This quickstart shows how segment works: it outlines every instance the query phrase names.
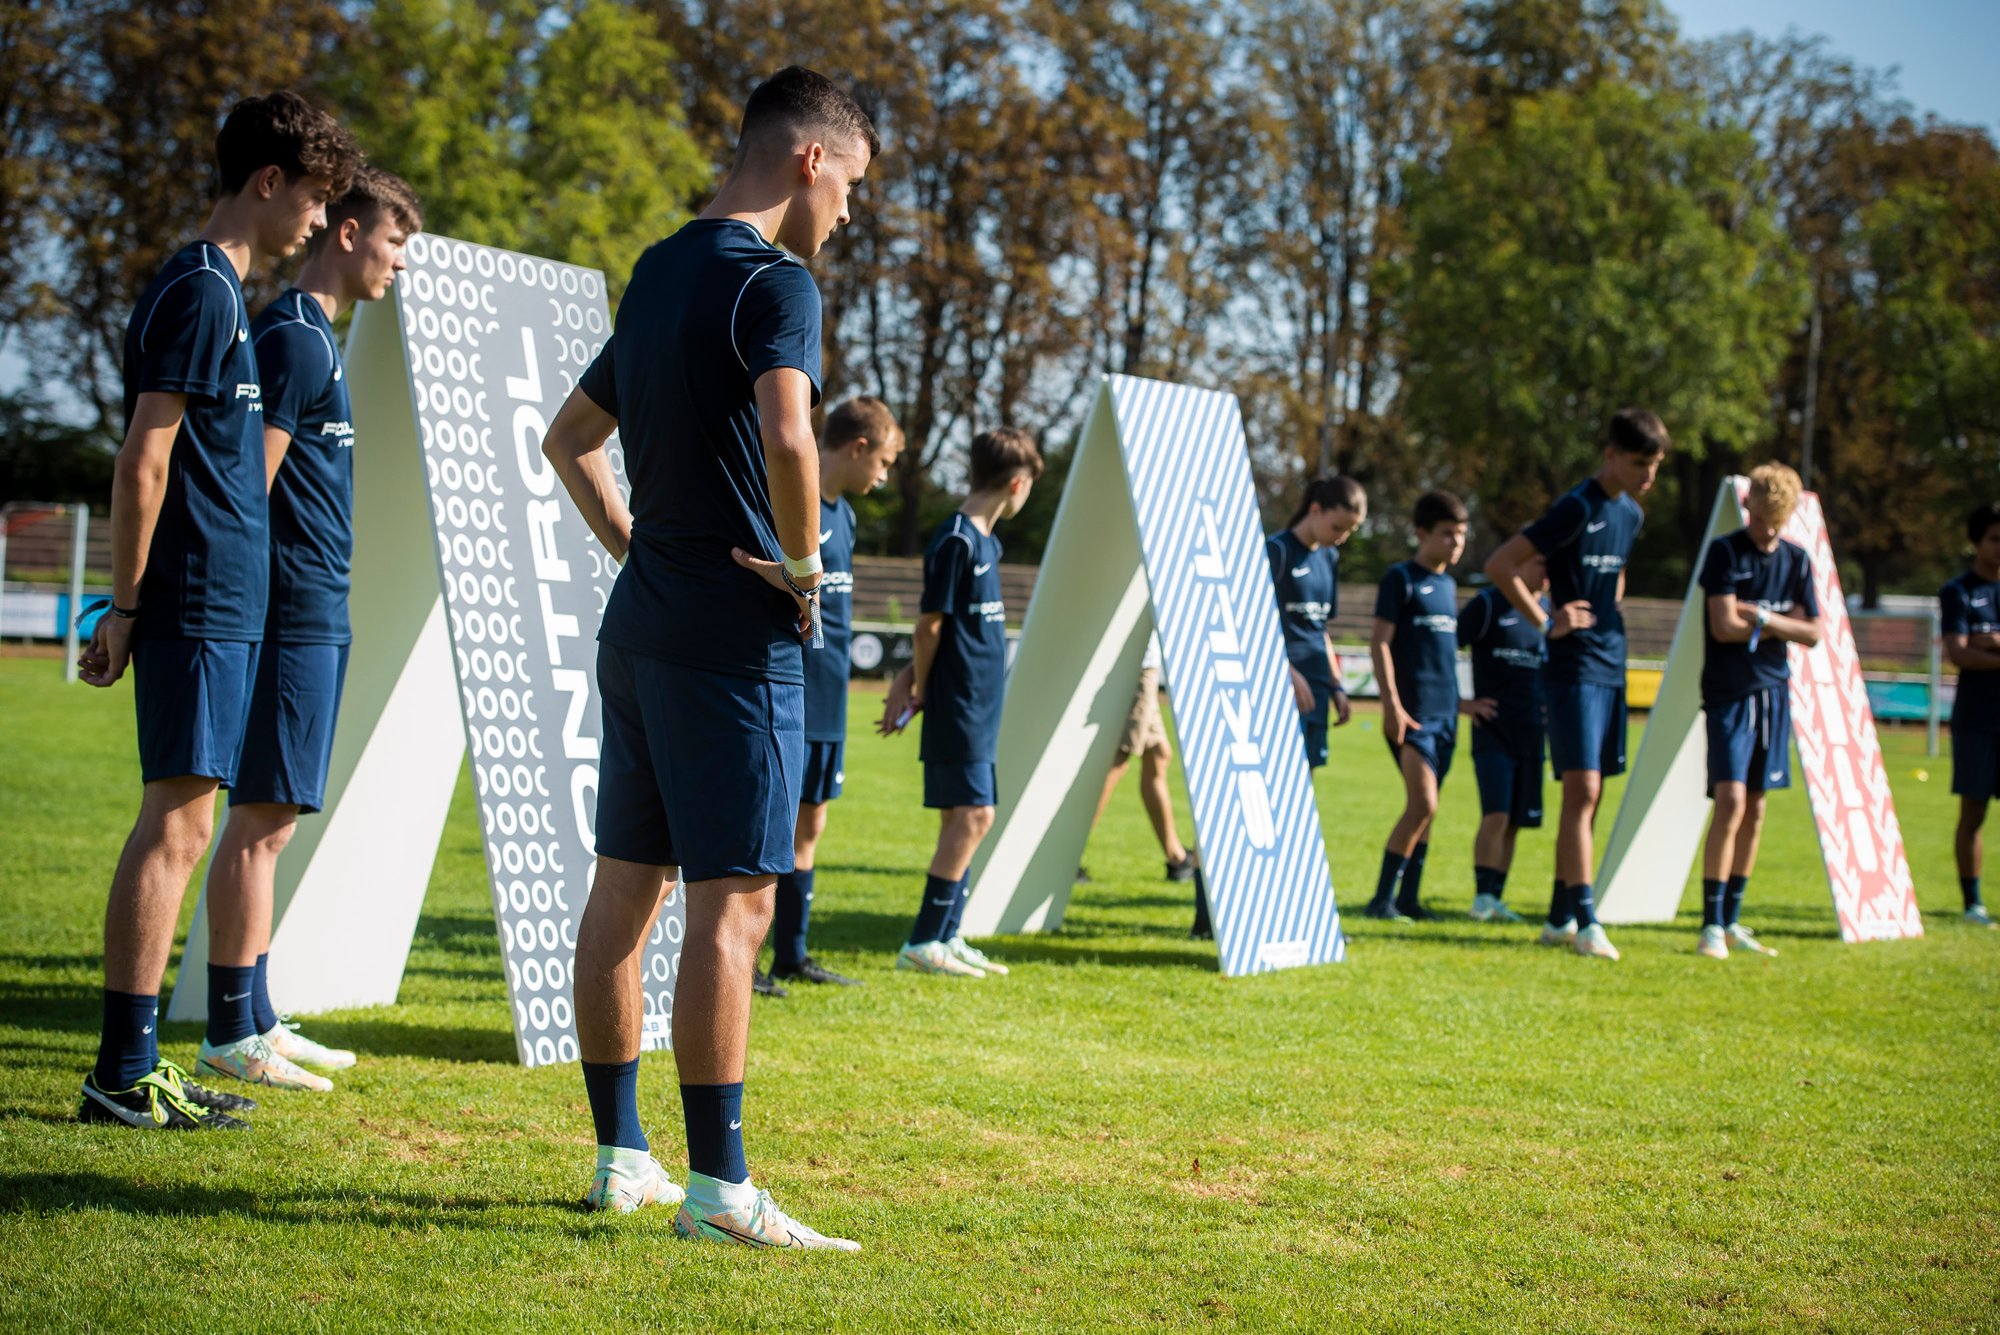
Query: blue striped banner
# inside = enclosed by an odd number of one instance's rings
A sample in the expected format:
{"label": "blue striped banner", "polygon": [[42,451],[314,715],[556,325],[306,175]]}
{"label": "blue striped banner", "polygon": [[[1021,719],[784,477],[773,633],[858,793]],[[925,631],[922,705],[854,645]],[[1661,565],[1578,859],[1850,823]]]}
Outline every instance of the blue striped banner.
{"label": "blue striped banner", "polygon": [[1343,959],[1344,945],[1281,635],[1239,407],[1234,395],[1130,377],[1108,379],[1173,706],[1224,974],[1235,975]]}

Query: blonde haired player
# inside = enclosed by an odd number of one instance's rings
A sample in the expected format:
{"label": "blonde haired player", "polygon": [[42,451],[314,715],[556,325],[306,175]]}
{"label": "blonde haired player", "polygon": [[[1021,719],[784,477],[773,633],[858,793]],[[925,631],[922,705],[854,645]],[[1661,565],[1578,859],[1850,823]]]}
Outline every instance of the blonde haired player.
{"label": "blonde haired player", "polygon": [[1701,686],[1707,725],[1709,787],[1713,811],[1703,857],[1703,922],[1698,952],[1712,958],[1727,959],[1730,944],[1773,956],[1737,918],[1743,894],[1756,857],[1768,790],[1790,786],[1789,644],[1818,645],[1822,633],[1810,559],[1802,548],[1779,535],[1796,508],[1802,487],[1797,472],[1780,463],[1767,463],[1751,471],[1746,527],[1711,541],[1698,580],[1706,594],[1705,655]]}

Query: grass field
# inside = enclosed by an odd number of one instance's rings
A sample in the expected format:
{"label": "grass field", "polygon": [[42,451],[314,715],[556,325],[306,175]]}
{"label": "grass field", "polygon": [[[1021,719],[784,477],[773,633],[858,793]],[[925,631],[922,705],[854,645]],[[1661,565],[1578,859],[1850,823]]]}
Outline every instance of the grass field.
{"label": "grass field", "polygon": [[[1211,949],[1187,941],[1188,897],[1165,881],[1130,779],[1095,839],[1064,931],[997,943],[1014,976],[970,985],[890,973],[930,849],[913,743],[854,738],[819,877],[816,952],[869,985],[758,1004],[749,1078],[749,1153],[760,1182],[812,1224],[865,1241],[862,1257],[758,1255],[676,1242],[663,1214],[610,1222],[575,1208],[590,1168],[590,1126],[575,1070],[516,1067],[469,783],[461,780],[398,1007],[320,1017],[308,1032],[366,1053],[331,1096],[271,1094],[251,1136],[144,1136],[80,1127],[70,1119],[99,1025],[99,932],[106,881],[137,800],[129,694],[63,686],[54,662],[0,660],[0,1328],[387,1328],[1050,1329],[1205,1326],[1252,1329],[1989,1329],[2000,1325],[2000,937],[1958,921],[1945,764],[1922,760],[1920,733],[1890,734],[1890,768],[1930,933],[1921,942],[1855,947],[1839,943],[1799,791],[1780,798],[1745,916],[1783,956],[1711,962],[1694,955],[1695,913],[1669,928],[1616,928],[1617,966],[1535,948],[1531,930],[1452,922],[1396,929],[1352,918],[1349,963],[1246,980],[1221,979]],[[1399,794],[1373,718],[1339,732],[1318,795],[1343,904],[1365,898]],[[1468,767],[1449,781],[1426,881],[1437,907],[1465,909],[1475,801]],[[660,1155],[679,1176],[679,1115],[668,1056],[646,1058],[643,1104]],[[1531,914],[1545,903],[1551,847],[1526,836],[1509,897]],[[196,1028],[169,1026],[167,1051],[191,1062]]]}

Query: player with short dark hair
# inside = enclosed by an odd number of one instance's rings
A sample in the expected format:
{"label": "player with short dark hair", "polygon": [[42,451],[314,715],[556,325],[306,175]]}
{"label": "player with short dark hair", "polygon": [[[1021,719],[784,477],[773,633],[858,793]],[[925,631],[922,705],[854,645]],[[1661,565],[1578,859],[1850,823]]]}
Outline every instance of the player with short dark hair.
{"label": "player with short dark hair", "polygon": [[206,1028],[197,1071],[280,1087],[331,1090],[332,1082],[305,1067],[341,1070],[355,1065],[355,1053],[318,1044],[281,1020],[270,998],[267,974],[277,859],[296,829],[297,817],[321,809],[351,638],[347,607],[353,535],[353,429],[349,393],[333,323],[357,302],[379,300],[404,268],[403,247],[421,226],[422,214],[410,186],[385,170],[364,166],[327,212],[327,227],[307,241],[307,260],[293,285],[253,321],[250,340],[262,382],[264,461],[270,489],[270,598],[252,691],[242,762],[208,880],[209,984]]}
{"label": "player with short dark hair", "polygon": [[[1624,772],[1626,731],[1626,641],[1620,608],[1625,588],[1625,567],[1644,518],[1635,498],[1650,489],[1671,439],[1654,413],[1633,407],[1616,413],[1609,423],[1599,471],[1558,499],[1544,516],[1504,543],[1487,561],[1486,573],[1524,617],[1551,634],[1545,684],[1551,762],[1563,789],[1557,846],[1557,876],[1542,944],[1569,945],[1579,954],[1616,960],[1619,954],[1596,919],[1592,881],[1594,824],[1605,778]],[[1545,558],[1553,604],[1589,603],[1588,616],[1570,618],[1571,632],[1555,639],[1554,621],[1524,577],[1537,555]]]}
{"label": "player with short dark hair", "polygon": [[[1470,746],[1483,810],[1474,845],[1475,896],[1469,916],[1478,921],[1518,923],[1523,919],[1503,901],[1519,829],[1540,827],[1542,822],[1545,719],[1542,679],[1547,650],[1544,633],[1519,613],[1497,587],[1489,586],[1466,602],[1459,614],[1458,644],[1469,651],[1474,699],[1492,702],[1490,711],[1474,711]],[[1587,602],[1551,609],[1543,602],[1552,619],[1546,638],[1558,638],[1570,632],[1570,617],[1588,617]],[[1545,564],[1537,553],[1523,572],[1524,582],[1539,594],[1547,587]]]}
{"label": "player with short dark hair", "polygon": [[1945,653],[1960,674],[1950,724],[1953,764],[1952,792],[1961,800],[1954,841],[1965,920],[1975,925],[1995,926],[1982,897],[1983,825],[1990,801],[2000,793],[2000,503],[1986,502],[1967,516],[1966,533],[1974,555],[1969,569],[1940,589],[1941,631]]}
{"label": "player with short dark hair", "polygon": [[[1470,522],[1466,506],[1453,494],[1433,490],[1419,498],[1412,519],[1418,546],[1414,556],[1391,567],[1379,584],[1371,641],[1371,655],[1381,696],[1384,736],[1405,788],[1405,807],[1387,840],[1373,900],[1364,909],[1366,917],[1396,921],[1428,920],[1437,916],[1420,902],[1421,881],[1428,850],[1428,832],[1436,812],[1441,784],[1449,771],[1455,747],[1457,717],[1461,707],[1456,665],[1458,610],[1456,582],[1447,571],[1461,558]],[[1468,708],[1491,713],[1492,701],[1474,701]]]}
{"label": "player with short dark hair", "polygon": [[1274,585],[1296,706],[1300,712],[1308,765],[1315,769],[1326,764],[1329,714],[1337,727],[1349,723],[1351,710],[1327,626],[1337,613],[1339,549],[1367,518],[1367,496],[1359,482],[1348,476],[1328,476],[1308,484],[1288,525],[1267,538],[1266,551]]}
{"label": "player with short dark hair", "polygon": [[[811,413],[820,396],[822,310],[818,290],[804,264],[848,218],[849,194],[873,159],[874,132],[853,102],[821,74],[792,66],[758,86],[745,109],[736,164],[701,215],[642,255],[620,302],[612,335],[549,427],[543,448],[597,538],[622,565],[601,623],[598,669],[604,728],[595,829],[598,861],[577,934],[574,986],[579,1044],[598,1151],[587,1207],[623,1212],[683,1198],[652,1156],[637,1112],[642,950],[669,889],[684,875],[687,929],[676,975],[672,1030],[691,1174],[675,1227],[680,1236],[759,1246],[859,1250],[793,1221],[751,1182],[743,1147],[743,1078],[756,959],[771,922],[776,876],[790,870],[804,759],[804,654],[818,629],[820,481]],[[603,446],[619,431],[632,492],[629,511]]]}
{"label": "player with short dark hair", "polygon": [[1697,578],[1706,595],[1702,698],[1706,721],[1708,782],[1713,809],[1704,851],[1702,930],[1697,950],[1706,957],[1727,959],[1730,944],[1766,955],[1777,954],[1737,920],[1741,902],[1755,862],[1769,789],[1790,787],[1789,644],[1815,647],[1820,640],[1819,608],[1810,558],[1802,547],[1779,536],[1797,507],[1803,485],[1797,472],[1774,461],[1751,471],[1746,526],[1711,541]]}
{"label": "player with short dark hair", "polygon": [[997,793],[995,762],[1006,671],[1005,605],[998,565],[1003,551],[993,528],[1021,511],[1042,471],[1043,461],[1033,438],[1017,428],[1003,427],[976,436],[970,452],[969,496],[933,535],[924,559],[924,588],[915,632],[913,662],[892,681],[878,731],[886,736],[902,731],[917,710],[924,715],[920,753],[924,768],[924,806],[940,811],[940,832],[913,930],[897,956],[897,969],[964,978],[1006,975],[1010,970],[964,940],[960,927],[969,891],[967,873],[976,849],[992,826]]}
{"label": "player with short dark hair", "polygon": [[325,223],[327,202],[345,189],[361,156],[344,128],[294,94],[282,92],[236,103],[215,140],[217,201],[198,239],[174,254],[145,289],[128,324],[123,355],[126,435],[115,466],[111,508],[113,595],[78,663],[85,682],[104,688],[132,669],[144,790],[139,815],[118,862],[106,915],[104,1021],[95,1068],[83,1081],[81,1120],[148,1129],[236,1129],[250,1101],[202,1088],[157,1052],[158,995],[186,885],[211,839],[215,792],[236,782],[266,614],[270,566],[262,394],[240,282],[256,265],[290,254]]}
{"label": "player with short dark hair", "polygon": [[781,981],[854,986],[859,983],[817,963],[808,952],[807,942],[814,891],[816,847],[826,828],[829,804],[842,792],[850,662],[855,514],[845,495],[866,493],[881,485],[901,453],[905,439],[893,415],[880,399],[864,396],[848,400],[828,414],[819,447],[820,519],[819,545],[824,567],[821,608],[825,644],[805,657],[805,769],[794,834],[794,869],[778,876],[772,936],[774,957],[771,975],[759,975],[759,991],[784,996]]}

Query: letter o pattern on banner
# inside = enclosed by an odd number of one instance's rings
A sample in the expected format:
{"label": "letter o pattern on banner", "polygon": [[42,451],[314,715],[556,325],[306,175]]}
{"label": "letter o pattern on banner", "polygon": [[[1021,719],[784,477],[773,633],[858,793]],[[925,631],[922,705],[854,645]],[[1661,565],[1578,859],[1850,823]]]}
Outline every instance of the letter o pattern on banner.
{"label": "letter o pattern on banner", "polygon": [[[595,634],[618,568],[568,501],[540,447],[546,428],[610,332],[601,273],[425,233],[413,237],[405,253],[408,269],[396,286],[490,880],[520,1057],[529,1066],[578,1060],[571,976],[577,927],[595,871],[593,830],[602,728],[595,673]],[[676,891],[655,922],[642,963],[645,1011],[642,1046],[667,1047],[684,903]],[[625,485],[623,453],[614,437],[607,450],[614,474]]]}

